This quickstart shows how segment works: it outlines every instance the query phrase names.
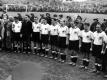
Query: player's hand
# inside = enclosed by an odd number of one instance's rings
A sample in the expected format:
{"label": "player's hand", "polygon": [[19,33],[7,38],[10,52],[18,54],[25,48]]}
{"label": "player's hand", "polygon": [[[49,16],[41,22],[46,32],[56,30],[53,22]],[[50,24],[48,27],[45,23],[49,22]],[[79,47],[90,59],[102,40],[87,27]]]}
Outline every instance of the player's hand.
{"label": "player's hand", "polygon": [[101,53],[102,54],[104,55],[105,53],[106,52],[102,50]]}
{"label": "player's hand", "polygon": [[92,48],[90,48],[90,51],[92,51]]}
{"label": "player's hand", "polygon": [[69,41],[66,41],[66,45],[69,45]]}
{"label": "player's hand", "polygon": [[32,33],[30,36],[32,37]]}
{"label": "player's hand", "polygon": [[0,37],[0,41],[2,38],[3,37]]}
{"label": "player's hand", "polygon": [[22,38],[22,34],[20,34],[21,39]]}
{"label": "player's hand", "polygon": [[81,48],[81,44],[79,44],[79,48]]}

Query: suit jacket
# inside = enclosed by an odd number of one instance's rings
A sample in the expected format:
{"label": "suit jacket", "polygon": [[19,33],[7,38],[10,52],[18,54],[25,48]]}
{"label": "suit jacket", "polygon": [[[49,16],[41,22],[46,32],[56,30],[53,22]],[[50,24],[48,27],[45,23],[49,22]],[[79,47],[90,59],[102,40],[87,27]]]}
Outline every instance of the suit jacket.
{"label": "suit jacket", "polygon": [[30,35],[33,31],[32,26],[32,22],[30,21],[23,21],[22,24],[21,33],[24,34]]}

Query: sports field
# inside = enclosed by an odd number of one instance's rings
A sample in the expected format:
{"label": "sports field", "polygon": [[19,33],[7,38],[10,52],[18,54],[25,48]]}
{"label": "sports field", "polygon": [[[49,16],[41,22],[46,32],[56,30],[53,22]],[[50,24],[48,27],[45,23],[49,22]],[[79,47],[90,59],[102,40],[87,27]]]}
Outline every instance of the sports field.
{"label": "sports field", "polygon": [[[105,14],[95,14],[81,13],[61,13],[49,12],[51,15],[52,16],[54,14],[63,14],[65,16],[63,17],[69,16],[73,17],[73,18],[77,16],[78,15],[82,16],[83,19],[87,19],[85,20],[91,23],[94,18],[99,18],[99,21],[102,22],[103,20],[103,19],[107,18],[107,15]],[[19,12],[23,15],[33,13],[37,16],[41,15],[39,14],[44,14],[48,12]],[[8,12],[9,16],[13,16],[17,15],[18,12]],[[0,16],[2,13],[3,12],[0,12]]]}
{"label": "sports field", "polygon": [[[21,54],[14,53],[0,52],[0,80],[5,80],[8,76],[12,74],[13,68],[20,64],[24,62],[28,62],[33,63],[38,65],[39,63],[40,65],[40,66],[44,68],[43,71],[43,75],[41,80],[107,80],[103,78],[103,73],[102,73],[99,75],[93,74],[95,73],[90,73],[90,71],[94,66],[94,61],[93,57],[91,57],[91,61],[90,63],[89,70],[86,71],[84,70],[79,69],[79,67],[82,63],[80,62],[82,62],[81,57],[82,59],[81,55],[82,57],[81,53],[79,56],[80,56],[78,60],[77,66],[75,67],[74,67],[70,65],[68,65],[68,62],[62,63],[59,62],[52,59],[50,59],[42,57],[35,55],[31,55],[25,54],[19,53]],[[82,14],[80,13],[76,14],[78,13],[51,13],[52,15],[55,14],[64,14],[64,16],[70,15],[72,16],[79,15],[77,14],[81,15],[83,18],[87,18],[87,21],[92,22],[92,19],[95,18],[99,18],[101,22],[104,18],[107,18],[107,15],[99,14],[84,14],[86,13]],[[17,12],[9,12],[8,14],[11,16],[13,16],[17,14]],[[43,12],[39,13],[41,12],[35,12],[35,15],[40,16],[38,15],[42,13]],[[22,15],[27,14],[23,12]]]}
{"label": "sports field", "polygon": [[[91,69],[93,68],[94,64],[93,62],[90,63],[89,70],[80,69],[79,67],[81,63],[81,59],[79,57],[77,64],[77,66],[73,67],[75,66],[68,65],[68,62],[62,63],[59,62],[55,60],[42,57],[34,55],[20,54],[12,53],[0,52],[0,80],[10,80],[12,79],[8,79],[6,78],[10,77],[13,72],[13,69],[19,65],[25,63],[35,64],[35,65],[40,67],[38,68],[36,68],[42,71],[42,73],[36,72],[34,72],[36,70],[32,70],[33,69],[31,65],[31,68],[25,65],[26,66],[23,67],[19,69],[18,67],[17,73],[12,74],[15,75],[17,75],[18,72],[18,76],[23,73],[23,71],[30,77],[33,75],[30,75],[29,76],[29,71],[30,73],[31,72],[30,74],[32,74],[32,72],[31,71],[33,71],[34,74],[35,73],[42,74],[42,79],[39,78],[38,80],[107,80],[103,78],[103,74],[102,73],[98,75],[94,73],[91,73],[90,70]],[[27,69],[27,71],[26,71],[26,70],[24,67],[28,67],[27,68]],[[25,74],[21,75],[22,76]],[[19,80],[18,78],[17,80]],[[34,79],[36,80],[38,79]],[[30,69],[30,70],[28,70],[29,69]]]}

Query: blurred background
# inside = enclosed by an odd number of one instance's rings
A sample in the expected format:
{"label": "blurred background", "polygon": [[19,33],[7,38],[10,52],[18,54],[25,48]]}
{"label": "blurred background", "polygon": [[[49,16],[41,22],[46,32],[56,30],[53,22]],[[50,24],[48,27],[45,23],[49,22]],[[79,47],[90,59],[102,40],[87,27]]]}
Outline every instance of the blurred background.
{"label": "blurred background", "polygon": [[2,9],[6,9],[7,11],[14,12],[26,12],[24,11],[29,12],[65,12],[80,13],[91,13],[106,14],[107,12],[107,0],[0,0],[0,11],[2,11]]}

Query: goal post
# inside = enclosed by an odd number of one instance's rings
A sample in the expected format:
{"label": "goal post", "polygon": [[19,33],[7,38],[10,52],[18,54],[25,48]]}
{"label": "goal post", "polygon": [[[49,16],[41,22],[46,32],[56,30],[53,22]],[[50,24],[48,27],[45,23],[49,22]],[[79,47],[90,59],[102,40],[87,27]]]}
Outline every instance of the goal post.
{"label": "goal post", "polygon": [[5,4],[3,5],[3,9],[5,9],[8,13],[9,6],[16,6],[25,7],[25,12],[29,11],[28,10],[28,5],[20,4]]}

